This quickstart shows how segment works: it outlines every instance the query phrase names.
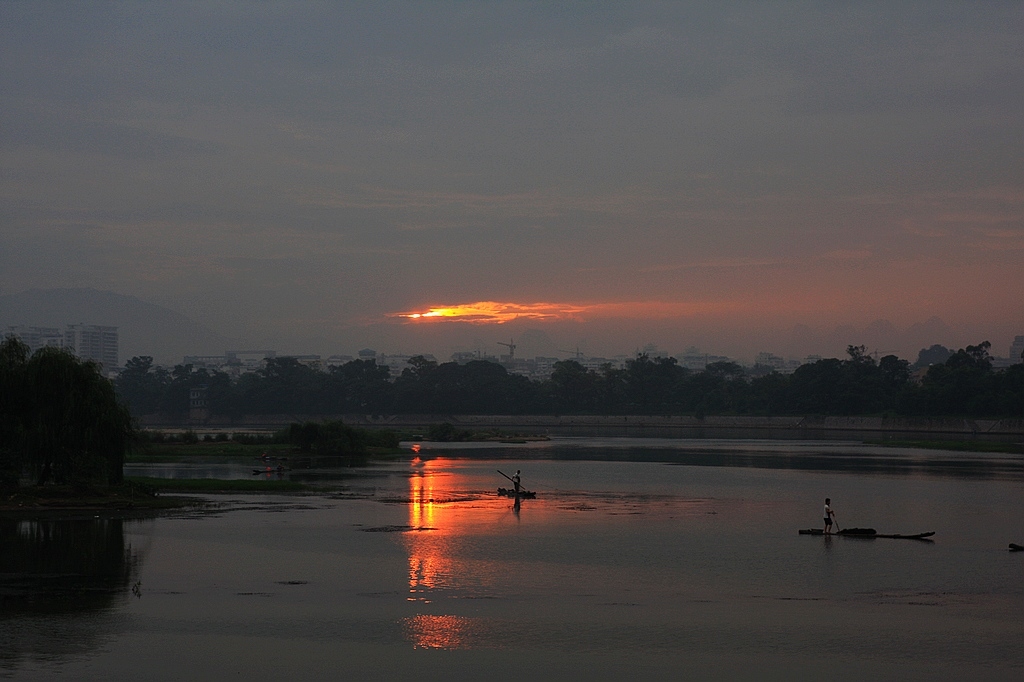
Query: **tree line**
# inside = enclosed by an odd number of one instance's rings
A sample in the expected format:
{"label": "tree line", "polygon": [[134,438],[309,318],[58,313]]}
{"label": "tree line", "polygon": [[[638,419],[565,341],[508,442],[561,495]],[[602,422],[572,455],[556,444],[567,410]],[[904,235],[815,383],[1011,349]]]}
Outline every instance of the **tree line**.
{"label": "tree line", "polygon": [[849,346],[845,359],[825,359],[801,366],[791,374],[747,370],[732,362],[717,362],[698,372],[680,366],[674,358],[640,355],[620,369],[607,365],[594,372],[571,360],[557,362],[551,378],[537,382],[508,372],[501,364],[485,361],[437,363],[417,355],[394,381],[387,368],[369,360],[357,360],[322,371],[287,357],[269,358],[261,369],[234,379],[222,371],[179,365],[170,370],[154,366],[151,357],[133,357],[114,383],[134,415],[159,414],[182,419],[188,415],[190,390],[204,386],[209,414],[220,416],[275,414],[327,415],[364,414],[709,415],[859,415],[1024,417],[1024,363],[994,371],[987,341],[954,352],[937,346],[921,351],[921,358],[938,358],[917,381],[909,362],[891,354],[876,360],[861,346]]}

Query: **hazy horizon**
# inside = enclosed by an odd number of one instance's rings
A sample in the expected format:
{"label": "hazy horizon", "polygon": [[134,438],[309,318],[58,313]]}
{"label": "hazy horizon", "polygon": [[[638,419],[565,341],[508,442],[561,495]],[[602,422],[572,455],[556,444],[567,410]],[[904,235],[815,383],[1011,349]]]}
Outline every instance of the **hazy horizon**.
{"label": "hazy horizon", "polygon": [[629,354],[651,342],[672,355],[691,347],[748,361],[761,350],[788,357],[841,356],[848,343],[914,360],[919,349],[937,343],[953,348],[990,340],[998,357],[1024,329],[1024,59],[1024,6],[1020,3],[434,3],[309,4],[75,2],[1,4],[0,295],[64,288],[110,291],[168,308],[243,344],[294,353],[425,352],[444,360],[455,350],[504,351],[498,342],[514,339],[525,355]]}
{"label": "hazy horizon", "polygon": [[[0,331],[19,325],[57,327],[77,323],[119,326],[122,363],[133,356],[150,355],[161,365],[179,364],[185,355],[220,355],[226,350],[272,349],[283,355],[318,354],[326,358],[331,355],[355,355],[367,346],[384,355],[430,354],[443,363],[456,351],[473,351],[498,357],[509,352],[503,344],[515,342],[517,357],[532,359],[536,356],[570,358],[577,354],[610,358],[642,352],[649,343],[660,352],[679,358],[694,346],[703,354],[724,355],[749,365],[760,351],[770,352],[788,359],[803,359],[809,355],[845,358],[848,345],[863,345],[873,357],[894,354],[913,362],[919,351],[939,343],[953,350],[987,340],[992,341],[991,356],[1008,357],[1009,344],[987,337],[974,339],[972,330],[952,328],[937,317],[902,328],[882,319],[862,328],[848,326],[815,329],[801,326],[756,334],[740,333],[723,343],[713,337],[700,338],[696,333],[678,337],[673,330],[652,330],[650,335],[638,330],[633,346],[596,345],[585,336],[594,332],[592,325],[580,325],[575,329],[563,322],[541,329],[526,321],[464,329],[468,324],[432,327],[429,335],[418,332],[412,336],[388,336],[369,329],[364,336],[355,335],[347,339],[245,339],[196,323],[176,311],[112,292],[88,289],[34,290],[17,295],[0,295]],[[382,343],[361,343],[371,337]],[[407,327],[390,327],[399,331]]]}

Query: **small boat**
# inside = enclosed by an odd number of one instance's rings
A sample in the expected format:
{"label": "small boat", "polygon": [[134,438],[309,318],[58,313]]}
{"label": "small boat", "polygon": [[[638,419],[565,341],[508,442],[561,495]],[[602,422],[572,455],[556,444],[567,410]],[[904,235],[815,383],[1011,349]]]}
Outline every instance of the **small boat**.
{"label": "small boat", "polygon": [[1024,551],[1024,546],[1013,543],[1009,543],[1009,551],[1013,552]]}
{"label": "small boat", "polygon": [[498,496],[528,498],[526,499],[536,498],[537,493],[532,491],[521,490],[517,493],[514,489],[498,488],[497,491]]}
{"label": "small boat", "polygon": [[[931,536],[935,535],[935,531],[913,534],[884,534],[878,533],[872,528],[847,528],[835,532],[830,535],[832,535],[855,538],[868,539],[884,538],[895,539],[909,539],[930,541]],[[822,529],[801,529],[798,534],[813,535],[821,536],[825,534]]]}

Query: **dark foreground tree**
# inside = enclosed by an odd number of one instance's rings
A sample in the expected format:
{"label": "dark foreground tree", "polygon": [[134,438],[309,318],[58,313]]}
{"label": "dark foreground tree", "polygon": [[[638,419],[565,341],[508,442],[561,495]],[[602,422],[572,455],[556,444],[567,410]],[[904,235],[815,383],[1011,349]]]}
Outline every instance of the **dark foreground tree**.
{"label": "dark foreground tree", "polygon": [[120,483],[123,479],[124,457],[134,435],[129,411],[117,400],[112,383],[104,377],[95,363],[81,360],[63,349],[43,348],[28,358],[22,343],[8,338],[0,346],[0,403],[2,407],[3,451],[7,470],[19,477],[24,472],[31,474],[38,484]]}
{"label": "dark foreground tree", "polygon": [[18,484],[23,461],[22,453],[18,446],[23,439],[23,433],[25,426],[25,397],[26,393],[24,368],[29,356],[29,347],[13,336],[0,343],[0,489],[14,487]]}

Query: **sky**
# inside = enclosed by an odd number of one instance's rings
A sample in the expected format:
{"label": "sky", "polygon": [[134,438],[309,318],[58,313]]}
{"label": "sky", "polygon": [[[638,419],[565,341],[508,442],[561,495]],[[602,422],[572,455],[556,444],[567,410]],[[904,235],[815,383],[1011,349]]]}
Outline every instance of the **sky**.
{"label": "sky", "polygon": [[35,289],[89,287],[133,296],[176,310],[234,339],[296,353],[352,353],[366,346],[385,353],[507,352],[498,342],[517,342],[519,356],[574,351],[607,356],[632,353],[650,343],[671,353],[692,347],[748,360],[758,352],[837,355],[850,343],[915,358],[917,349],[935,342],[955,347],[988,339],[1001,356],[1024,325],[1024,3],[927,2],[578,2],[1,3],[0,22],[0,295]]}

